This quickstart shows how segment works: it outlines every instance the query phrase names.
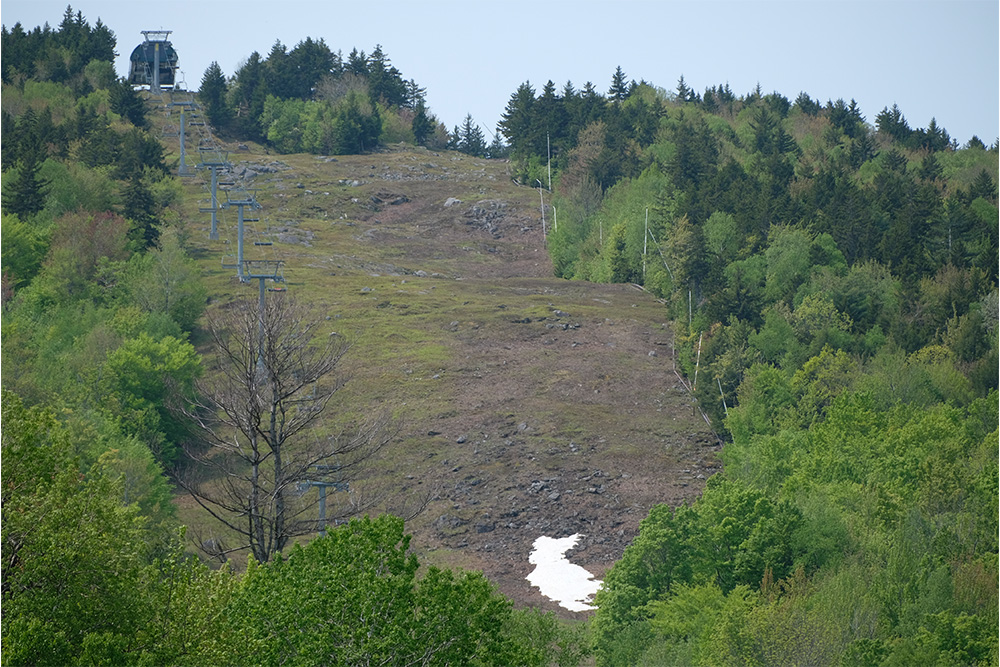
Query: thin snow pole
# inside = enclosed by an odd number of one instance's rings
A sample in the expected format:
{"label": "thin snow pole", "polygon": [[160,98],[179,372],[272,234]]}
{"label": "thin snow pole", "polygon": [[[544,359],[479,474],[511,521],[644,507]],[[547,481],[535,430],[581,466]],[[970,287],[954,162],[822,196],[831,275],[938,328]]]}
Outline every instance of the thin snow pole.
{"label": "thin snow pole", "polygon": [[697,379],[700,363],[700,356],[702,344],[703,332],[699,335],[699,344],[697,353],[695,374],[692,386],[692,393],[696,390]]}
{"label": "thin snow pole", "polygon": [[725,416],[728,418],[728,409],[724,395],[721,385],[721,381],[718,377],[717,380],[719,386],[720,394],[724,407]]}
{"label": "thin snow pole", "polygon": [[647,206],[645,213],[644,240],[643,247],[643,280],[645,285],[646,269],[646,265],[647,243],[649,234],[648,221],[648,208]]}

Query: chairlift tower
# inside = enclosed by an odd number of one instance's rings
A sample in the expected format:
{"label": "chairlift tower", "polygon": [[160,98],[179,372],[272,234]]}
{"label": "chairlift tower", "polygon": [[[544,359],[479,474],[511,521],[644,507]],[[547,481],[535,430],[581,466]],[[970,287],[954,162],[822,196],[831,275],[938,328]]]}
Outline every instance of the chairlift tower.
{"label": "chairlift tower", "polygon": [[[284,283],[282,268],[284,262],[280,260],[245,260],[241,280],[247,282],[255,279],[259,281],[259,291],[258,356],[258,366],[262,366],[264,362],[265,318],[266,300],[265,302],[266,281],[270,280],[275,283]],[[283,289],[276,286],[275,291],[283,291]]]}
{"label": "chairlift tower", "polygon": [[180,107],[180,124],[179,139],[180,161],[178,172],[178,176],[190,176],[195,173],[188,169],[185,160],[186,119],[185,112],[189,109],[193,111],[196,106],[195,102],[188,100],[181,100],[183,101],[171,102],[169,106]]}
{"label": "chairlift tower", "polygon": [[[297,489],[299,495],[303,495],[312,487],[319,487],[319,526],[318,533],[321,537],[326,535],[326,489],[331,488],[335,491],[349,491],[349,482],[343,481],[332,481],[308,480],[297,483]],[[343,468],[339,465],[315,465],[313,466],[321,476],[334,473],[340,478]]]}
{"label": "chairlift tower", "polygon": [[245,193],[243,197],[238,199],[230,199],[222,206],[225,208],[236,206],[238,211],[237,223],[237,249],[236,266],[240,281],[245,283],[244,268],[244,224],[247,220],[244,216],[244,209],[248,207],[251,209],[261,209],[260,205],[251,193]]}
{"label": "chairlift tower", "polygon": [[207,212],[211,212],[211,221],[210,240],[218,240],[219,236],[218,231],[218,221],[217,214],[219,209],[218,192],[219,181],[218,178],[219,172],[228,170],[231,166],[224,156],[219,156],[219,159],[204,159],[196,168],[203,169],[209,169],[211,176],[211,207],[204,207],[199,209],[202,213]]}

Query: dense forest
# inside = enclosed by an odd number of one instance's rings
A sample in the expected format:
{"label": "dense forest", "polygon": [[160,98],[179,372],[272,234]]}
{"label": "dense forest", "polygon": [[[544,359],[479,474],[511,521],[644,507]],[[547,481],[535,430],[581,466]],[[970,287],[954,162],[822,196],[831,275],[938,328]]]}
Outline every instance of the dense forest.
{"label": "dense forest", "polygon": [[997,150],[973,136],[962,148],[932,119],[926,128],[913,129],[896,105],[878,112],[871,126],[853,100],[821,103],[802,92],[793,102],[778,93],[736,95],[725,85],[697,94],[681,78],[674,92],[627,80],[619,67],[605,97],[588,84],[580,91],[548,82],[537,97],[529,82],[512,93],[500,126],[510,143],[514,171],[527,183],[545,183],[550,159],[558,224],[547,240],[558,274],[566,278],[637,283],[663,299],[674,322],[681,363],[699,404],[728,443],[723,450],[724,471],[711,479],[701,500],[686,508],[655,507],[636,540],[606,578],[593,624],[594,649],[600,665],[845,664],[997,664],[997,261],[998,257]]}
{"label": "dense forest", "polygon": [[389,515],[360,519],[240,573],[210,568],[188,553],[171,496],[183,445],[195,427],[177,405],[194,405],[207,367],[191,342],[203,320],[206,298],[175,205],[183,194],[139,92],[114,73],[115,34],[68,7],[57,28],[2,27],[2,148],[3,560],[3,664],[359,664],[573,664],[590,652],[599,665],[914,664],[998,665],[998,146],[973,137],[961,145],[934,121],[914,129],[896,106],[883,108],[870,123],[856,103],[730,90],[728,84],[696,92],[681,79],[673,91],[614,72],[609,88],[522,84],[512,95],[491,146],[470,116],[450,133],[431,115],[417,82],[405,80],[380,46],[343,57],[319,39],[251,54],[229,79],[214,62],[205,72],[198,95],[206,116],[219,135],[285,152],[356,153],[399,142],[507,159],[518,182],[550,185],[556,223],[547,240],[557,275],[567,279],[636,283],[662,300],[675,329],[678,361],[692,394],[723,441],[723,467],[692,506],[653,508],[636,539],[606,577],[586,638],[544,614],[516,609],[481,574],[422,567],[409,550],[403,521]]}

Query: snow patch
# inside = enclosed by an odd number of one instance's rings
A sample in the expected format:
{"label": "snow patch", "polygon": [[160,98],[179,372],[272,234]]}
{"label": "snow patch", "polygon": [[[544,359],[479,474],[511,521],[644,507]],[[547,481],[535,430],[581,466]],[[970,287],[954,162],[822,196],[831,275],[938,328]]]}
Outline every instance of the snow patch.
{"label": "snow patch", "polygon": [[528,562],[537,566],[526,578],[531,584],[539,589],[542,595],[556,602],[566,609],[576,612],[592,610],[594,606],[590,602],[602,584],[601,580],[595,580],[589,571],[568,561],[564,553],[573,548],[581,538],[581,533],[564,538],[554,538],[541,536],[535,540]]}

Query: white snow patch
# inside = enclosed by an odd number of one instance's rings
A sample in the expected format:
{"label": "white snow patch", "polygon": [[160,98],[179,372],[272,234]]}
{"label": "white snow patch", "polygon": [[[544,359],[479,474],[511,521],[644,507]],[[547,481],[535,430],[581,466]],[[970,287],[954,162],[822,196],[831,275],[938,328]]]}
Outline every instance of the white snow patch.
{"label": "white snow patch", "polygon": [[588,611],[594,608],[590,601],[603,583],[599,580],[595,580],[589,571],[568,561],[565,556],[565,552],[573,548],[583,535],[577,534],[564,538],[554,538],[541,536],[535,540],[528,562],[537,566],[526,578],[531,584],[539,589],[542,595],[558,603],[563,607],[574,612]]}

